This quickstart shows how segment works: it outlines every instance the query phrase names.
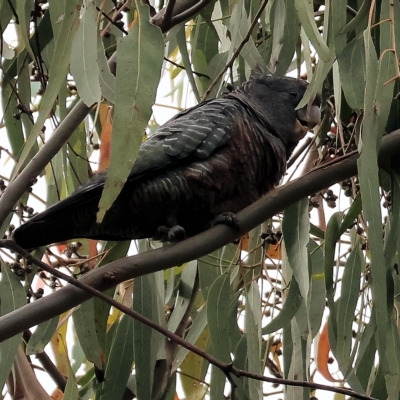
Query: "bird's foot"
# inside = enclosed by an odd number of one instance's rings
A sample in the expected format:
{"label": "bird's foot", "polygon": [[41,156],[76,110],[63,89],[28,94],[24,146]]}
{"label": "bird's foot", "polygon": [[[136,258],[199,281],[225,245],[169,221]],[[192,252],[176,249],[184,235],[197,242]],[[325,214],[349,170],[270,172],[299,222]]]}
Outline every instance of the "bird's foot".
{"label": "bird's foot", "polygon": [[210,224],[211,226],[212,227],[218,224],[223,224],[227,225],[233,229],[237,231],[239,230],[240,226],[235,214],[231,212],[223,212],[215,217],[214,220],[212,220]]}
{"label": "bird's foot", "polygon": [[173,225],[175,226],[170,227],[163,225],[159,227],[158,228],[157,233],[158,234],[153,237],[153,239],[163,241],[163,242],[168,241],[172,243],[175,243],[185,239],[186,238],[186,234],[185,230],[182,226],[178,225]]}
{"label": "bird's foot", "polygon": [[186,237],[186,233],[184,228],[183,227],[179,225],[175,225],[169,229],[168,236],[168,241],[172,242],[170,243],[175,243],[184,240]]}

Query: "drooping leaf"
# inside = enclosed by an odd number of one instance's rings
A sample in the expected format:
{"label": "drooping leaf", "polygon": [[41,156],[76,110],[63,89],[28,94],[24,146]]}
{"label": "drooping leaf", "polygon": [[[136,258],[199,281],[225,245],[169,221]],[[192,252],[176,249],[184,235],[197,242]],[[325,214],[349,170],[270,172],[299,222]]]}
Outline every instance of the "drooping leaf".
{"label": "drooping leaf", "polygon": [[142,5],[140,1],[135,1],[138,16],[133,29],[128,36],[118,40],[117,55],[117,68],[116,99],[110,161],[110,165],[105,186],[99,205],[99,211],[96,217],[99,223],[120,192],[129,174],[138,152],[149,119],[151,115],[151,108],[154,103],[156,92],[160,78],[163,55],[164,41],[160,29],[149,22],[149,10],[147,5]]}
{"label": "drooping leaf", "polygon": [[229,324],[228,321],[230,297],[230,287],[229,280],[230,276],[228,273],[224,273],[216,279],[210,288],[207,299],[207,317],[208,325],[213,346],[213,354],[219,359],[224,362],[230,362],[231,360],[229,348],[229,341],[226,340],[229,334],[228,328]]}
{"label": "drooping leaf", "polygon": [[133,321],[131,317],[125,314],[119,321],[115,332],[114,339],[112,343],[105,370],[104,382],[102,384],[99,399],[104,400],[111,398],[116,399],[122,399],[128,378],[131,372],[134,353],[133,352]]}
{"label": "drooping leaf", "polygon": [[[0,258],[1,265],[0,288],[0,314],[5,315],[21,307],[26,304],[26,296],[25,291],[17,277],[5,263]],[[22,333],[16,335],[9,339],[0,343],[0,388],[3,388],[5,383],[7,380],[21,341]]]}
{"label": "drooping leaf", "polygon": [[58,326],[59,318],[55,317],[50,320],[43,323],[38,326],[33,333],[26,347],[26,354],[29,355],[35,354],[43,352],[45,347],[51,339],[55,332]]}
{"label": "drooping leaf", "polygon": [[91,299],[81,305],[73,314],[73,318],[75,330],[82,348],[88,360],[94,364],[98,369],[103,370],[103,361],[101,351],[96,332],[96,329],[94,317],[94,300]]}
{"label": "drooping leaf", "polygon": [[308,296],[309,286],[308,261],[307,248],[309,232],[308,203],[308,199],[304,199],[285,210],[282,225],[282,230],[287,252],[289,263],[297,282],[303,299],[307,299]]}
{"label": "drooping leaf", "polygon": [[346,46],[338,57],[341,85],[345,96],[349,106],[355,109],[361,109],[364,104],[365,76],[365,50],[363,40],[363,35],[353,40]]}
{"label": "drooping leaf", "polygon": [[36,143],[37,138],[53,106],[62,84],[65,82],[70,60],[69,56],[71,49],[73,38],[78,27],[79,7],[81,0],[64,2],[53,2],[49,5],[49,9],[54,36],[54,41],[55,45],[49,72],[49,81],[41,103],[38,117],[29,135],[24,147],[20,159],[15,169],[14,178],[20,169],[25,162],[32,148]]}
{"label": "drooping leaf", "polygon": [[73,75],[77,88],[80,97],[88,107],[100,101],[101,95],[101,91],[99,79],[99,67],[97,59],[97,45],[98,35],[96,17],[96,10],[94,2],[90,1],[85,1],[81,9],[81,19],[80,24],[73,41],[71,55],[71,74]]}

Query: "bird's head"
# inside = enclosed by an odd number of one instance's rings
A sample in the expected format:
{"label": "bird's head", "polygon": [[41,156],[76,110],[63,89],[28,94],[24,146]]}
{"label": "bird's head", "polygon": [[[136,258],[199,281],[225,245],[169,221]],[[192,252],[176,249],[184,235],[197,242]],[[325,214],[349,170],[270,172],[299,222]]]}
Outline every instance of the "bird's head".
{"label": "bird's head", "polygon": [[280,138],[287,148],[293,147],[306,135],[307,131],[319,124],[321,115],[320,112],[320,97],[318,96],[311,102],[302,108],[297,110],[296,108],[303,97],[308,85],[308,82],[289,77],[281,77],[257,74],[252,76],[249,81],[245,82],[237,91],[246,97],[246,101],[263,119],[276,136]]}

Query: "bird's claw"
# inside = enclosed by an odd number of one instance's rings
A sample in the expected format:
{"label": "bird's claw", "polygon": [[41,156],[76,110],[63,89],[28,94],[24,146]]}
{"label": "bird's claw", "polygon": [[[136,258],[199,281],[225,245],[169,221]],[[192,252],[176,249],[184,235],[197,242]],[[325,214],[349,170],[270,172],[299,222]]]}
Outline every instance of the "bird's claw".
{"label": "bird's claw", "polygon": [[235,231],[239,231],[240,226],[237,218],[235,214],[231,212],[223,212],[215,217],[213,221],[211,221],[210,225],[212,227],[218,224],[223,224],[227,225],[231,228],[237,230]]}
{"label": "bird's claw", "polygon": [[185,230],[182,226],[178,225],[173,225],[175,226],[170,227],[163,225],[158,227],[157,233],[158,234],[153,237],[154,240],[159,240],[164,242],[167,241],[174,243],[184,240],[186,238],[186,234]]}
{"label": "bird's claw", "polygon": [[172,243],[175,243],[183,240],[186,238],[186,234],[185,230],[182,226],[178,225],[175,225],[169,229],[168,236],[168,241]]}

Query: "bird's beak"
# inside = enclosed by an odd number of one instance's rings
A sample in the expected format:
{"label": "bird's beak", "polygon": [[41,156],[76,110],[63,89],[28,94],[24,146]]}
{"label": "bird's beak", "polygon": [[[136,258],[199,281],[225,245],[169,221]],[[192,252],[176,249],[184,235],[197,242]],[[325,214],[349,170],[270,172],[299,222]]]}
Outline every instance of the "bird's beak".
{"label": "bird's beak", "polygon": [[319,124],[321,119],[321,115],[319,106],[315,104],[309,104],[302,108],[297,111],[297,119],[296,123],[295,132],[296,138],[301,139],[306,135],[307,131],[312,130],[315,126]]}

